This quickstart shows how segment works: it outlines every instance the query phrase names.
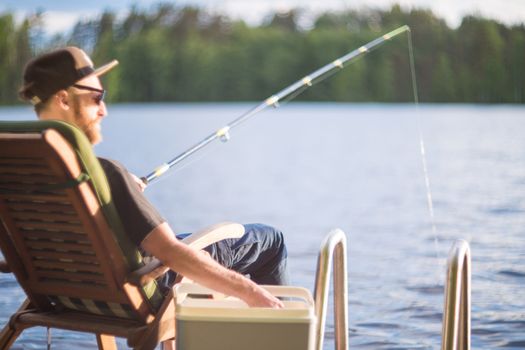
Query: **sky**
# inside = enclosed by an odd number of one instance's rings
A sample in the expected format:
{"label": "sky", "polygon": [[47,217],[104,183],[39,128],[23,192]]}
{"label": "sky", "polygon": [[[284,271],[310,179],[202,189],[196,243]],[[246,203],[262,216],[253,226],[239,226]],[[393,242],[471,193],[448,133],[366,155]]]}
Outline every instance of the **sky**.
{"label": "sky", "polygon": [[[404,9],[421,8],[430,9],[438,16],[444,19],[453,28],[458,26],[463,16],[473,14],[497,20],[505,24],[510,25],[525,23],[525,0],[185,0],[169,1],[163,0],[163,2],[172,2],[178,5],[186,4],[199,6],[215,12],[226,14],[235,19],[240,18],[251,24],[257,25],[270,13],[277,11],[285,11],[292,8],[301,8],[305,14],[313,16],[317,13],[327,10],[374,8],[387,9],[394,3],[400,4]],[[45,25],[47,32],[51,34],[68,30],[81,18],[94,18],[106,9],[110,9],[118,13],[125,14],[133,4],[146,8],[156,5],[161,0],[93,0],[80,2],[68,0],[0,0],[0,12],[7,11],[17,14],[17,18],[23,18],[27,14],[33,12],[38,8],[44,11]]]}

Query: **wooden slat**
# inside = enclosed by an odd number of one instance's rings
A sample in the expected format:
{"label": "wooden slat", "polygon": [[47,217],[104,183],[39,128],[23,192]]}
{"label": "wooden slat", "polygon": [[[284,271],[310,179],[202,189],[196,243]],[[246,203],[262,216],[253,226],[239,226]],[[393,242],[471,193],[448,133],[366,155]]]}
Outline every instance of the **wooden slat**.
{"label": "wooden slat", "polygon": [[81,233],[85,233],[83,226],[79,224],[75,224],[55,222],[30,221],[25,221],[15,220],[16,226],[21,229],[48,230],[64,231],[68,232]]}
{"label": "wooden slat", "polygon": [[11,211],[32,211],[46,213],[58,212],[64,214],[69,213],[76,214],[73,207],[69,204],[64,205],[60,204],[41,203],[22,201],[17,202],[13,201],[8,202],[8,206]]}
{"label": "wooden slat", "polygon": [[7,165],[22,165],[43,166],[47,166],[47,164],[44,159],[43,159],[39,157],[3,157],[1,158],[0,159],[0,166]]}
{"label": "wooden slat", "polygon": [[89,244],[90,242],[89,237],[84,234],[68,232],[59,232],[36,230],[18,230],[26,239],[58,239],[63,240],[70,241],[83,244]]}
{"label": "wooden slat", "polygon": [[42,166],[24,165],[20,165],[2,164],[0,167],[0,174],[9,175],[19,174],[24,175],[44,175],[51,176],[55,173],[47,167]]}
{"label": "wooden slat", "polygon": [[[98,333],[96,335],[97,343],[99,350],[118,350],[114,336],[106,334],[102,334]],[[105,329],[104,332],[108,332]]]}
{"label": "wooden slat", "polygon": [[33,260],[34,268],[41,269],[60,270],[73,272],[74,271],[90,272],[102,274],[100,269],[100,265],[90,264],[81,264],[77,262],[73,263],[62,262],[42,260]]}
{"label": "wooden slat", "polygon": [[76,215],[60,213],[46,213],[27,211],[10,211],[11,216],[16,220],[28,220],[34,219],[47,221],[54,222],[58,221],[63,222],[75,223],[80,225],[81,224],[79,219]]}
{"label": "wooden slat", "polygon": [[44,249],[51,249],[56,251],[60,249],[66,251],[76,251],[88,253],[92,253],[93,251],[91,247],[92,246],[71,243],[53,242],[34,241],[26,240],[25,243],[28,248],[33,250]]}
{"label": "wooden slat", "polygon": [[58,295],[81,298],[119,303],[124,304],[130,304],[124,293],[112,290],[106,285],[95,282],[89,282],[83,283],[79,282],[71,283],[73,282],[48,280],[46,281],[37,281],[29,283],[29,287],[37,293],[43,295],[53,295],[58,296]]}
{"label": "wooden slat", "polygon": [[51,204],[71,204],[68,199],[67,195],[54,195],[28,194],[30,195],[24,194],[6,194],[0,193],[0,199],[8,200],[27,200],[31,199],[32,202],[51,202]]}
{"label": "wooden slat", "polygon": [[85,254],[79,254],[68,252],[44,251],[36,251],[32,250],[31,255],[35,258],[44,258],[58,260],[62,259],[70,261],[69,260],[86,263],[98,263],[98,259],[95,255]]}
{"label": "wooden slat", "polygon": [[18,183],[39,184],[43,184],[41,185],[47,184],[58,183],[61,181],[55,176],[45,175],[23,174],[14,175],[6,174],[0,174],[0,183]]}
{"label": "wooden slat", "polygon": [[16,192],[14,191],[19,191],[23,193],[30,192],[39,192],[55,194],[60,195],[65,193],[63,189],[47,189],[44,187],[52,184],[32,184],[22,183],[2,182],[0,185],[0,190],[9,191]]}
{"label": "wooden slat", "polygon": [[48,279],[68,281],[71,283],[75,283],[76,281],[81,282],[92,282],[105,283],[105,279],[103,275],[78,272],[49,271],[51,270],[36,270],[37,278],[42,279]]}

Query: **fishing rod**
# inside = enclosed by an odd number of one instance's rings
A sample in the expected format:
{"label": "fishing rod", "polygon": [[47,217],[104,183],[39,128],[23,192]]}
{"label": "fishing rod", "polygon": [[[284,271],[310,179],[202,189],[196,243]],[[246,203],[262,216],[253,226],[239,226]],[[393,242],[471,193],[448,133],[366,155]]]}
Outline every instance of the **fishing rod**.
{"label": "fishing rod", "polygon": [[258,105],[241,115],[225,126],[219,129],[185,151],[166,163],[162,164],[149,174],[140,179],[147,185],[158,178],[176,165],[214,141],[218,139],[223,142],[227,142],[230,138],[230,130],[252,117],[263,110],[270,106],[279,107],[279,102],[285,100],[291,100],[306,89],[323,80],[345,67],[345,65],[376,48],[387,41],[400,34],[406,32],[410,32],[410,28],[405,25],[377,38],[362,46],[338,58],[313,72],[266,99]]}

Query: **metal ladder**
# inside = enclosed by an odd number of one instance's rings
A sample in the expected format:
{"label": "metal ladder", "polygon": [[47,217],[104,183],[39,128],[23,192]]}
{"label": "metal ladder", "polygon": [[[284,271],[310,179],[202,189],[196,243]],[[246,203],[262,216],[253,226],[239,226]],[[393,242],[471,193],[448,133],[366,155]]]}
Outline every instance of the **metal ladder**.
{"label": "metal ladder", "polygon": [[323,345],[325,328],[330,277],[329,273],[333,266],[334,279],[333,284],[334,308],[335,350],[344,350],[348,349],[348,294],[346,250],[346,237],[343,231],[339,229],[334,229],[327,235],[322,243],[318,259],[314,293],[315,307],[315,313],[317,317],[316,342],[315,349],[321,350]]}
{"label": "metal ladder", "polygon": [[442,350],[470,350],[471,320],[471,261],[469,244],[463,240],[459,240],[454,243],[449,253],[447,268],[447,276],[445,286],[445,296],[442,331]]}
{"label": "metal ladder", "polygon": [[[339,229],[333,229],[322,242],[318,260],[314,294],[315,306],[315,313],[317,317],[316,342],[315,349],[322,350],[326,319],[330,277],[329,273],[333,265],[334,282],[333,280],[335,345],[335,350],[348,350],[348,294],[346,250],[346,237],[343,231]],[[470,350],[471,320],[471,261],[469,244],[463,240],[457,240],[450,251],[447,266],[447,278],[445,282],[445,295],[441,350]]]}

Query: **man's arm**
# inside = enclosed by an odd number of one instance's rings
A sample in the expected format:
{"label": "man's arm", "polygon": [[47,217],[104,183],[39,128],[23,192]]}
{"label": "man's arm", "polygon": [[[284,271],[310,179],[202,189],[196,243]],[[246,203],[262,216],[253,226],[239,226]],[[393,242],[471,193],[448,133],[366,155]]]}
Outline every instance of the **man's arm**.
{"label": "man's arm", "polygon": [[237,273],[222,266],[211,258],[188,246],[176,239],[174,234],[170,227],[167,223],[162,223],[150,232],[142,242],[141,245],[144,250],[153,255],[171,269],[189,278],[202,285],[227,295],[235,296],[243,300],[251,307],[267,307],[280,308],[284,306],[281,301],[259,286],[252,281]]}

